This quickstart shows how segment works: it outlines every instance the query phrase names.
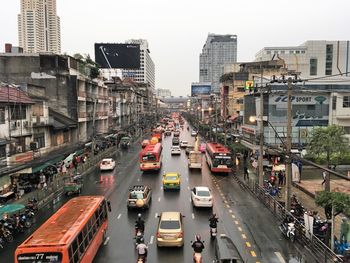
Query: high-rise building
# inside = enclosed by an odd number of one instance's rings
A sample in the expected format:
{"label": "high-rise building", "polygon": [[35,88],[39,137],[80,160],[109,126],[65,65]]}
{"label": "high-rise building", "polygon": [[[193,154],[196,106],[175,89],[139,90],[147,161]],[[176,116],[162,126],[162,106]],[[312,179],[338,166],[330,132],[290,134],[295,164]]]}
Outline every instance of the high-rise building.
{"label": "high-rise building", "polygon": [[159,97],[171,97],[171,91],[168,89],[156,89],[156,96]]}
{"label": "high-rise building", "polygon": [[138,69],[123,69],[122,72],[123,78],[129,77],[133,79],[135,81],[139,83],[147,83],[149,84],[151,88],[153,93],[155,94],[155,66],[153,61],[150,55],[150,51],[148,45],[148,41],[144,39],[130,39],[132,40],[128,40],[124,43],[131,44],[139,44],[140,46],[140,68]]}
{"label": "high-rise building", "polygon": [[255,61],[262,61],[280,58],[284,60],[287,68],[301,74],[300,78],[319,77],[335,75],[344,76],[350,76],[349,72],[350,70],[350,41],[341,41],[311,40],[304,43],[298,46],[274,47],[265,47],[258,52],[255,56]]}
{"label": "high-rise building", "polygon": [[226,35],[208,34],[207,40],[203,47],[202,52],[200,55],[200,63],[199,82],[211,82],[212,88],[212,92],[219,93],[220,89],[220,78],[223,73],[224,66],[227,64],[232,64],[237,62],[237,35]]}
{"label": "high-rise building", "polygon": [[56,13],[56,0],[21,0],[21,12],[18,16],[18,24],[19,46],[23,48],[25,52],[33,53],[46,52],[50,52],[58,54],[61,53],[60,23],[60,19]]}

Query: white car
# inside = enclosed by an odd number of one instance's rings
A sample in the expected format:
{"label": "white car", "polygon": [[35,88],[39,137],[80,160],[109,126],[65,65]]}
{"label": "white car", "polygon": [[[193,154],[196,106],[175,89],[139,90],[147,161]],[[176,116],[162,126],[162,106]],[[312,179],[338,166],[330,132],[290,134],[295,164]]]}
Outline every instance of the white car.
{"label": "white car", "polygon": [[198,187],[194,187],[191,192],[191,197],[192,203],[194,207],[208,207],[212,208],[213,206],[213,197],[209,188],[204,186],[196,186]]}
{"label": "white car", "polygon": [[177,155],[181,154],[181,150],[180,146],[175,145],[171,147],[171,155],[172,155],[179,154]]}
{"label": "white car", "polygon": [[111,158],[105,158],[107,159],[103,159],[100,164],[100,171],[114,170],[114,169],[116,165],[115,161]]}
{"label": "white car", "polygon": [[186,148],[188,145],[188,141],[187,141],[184,140],[180,142],[180,147],[182,148]]}

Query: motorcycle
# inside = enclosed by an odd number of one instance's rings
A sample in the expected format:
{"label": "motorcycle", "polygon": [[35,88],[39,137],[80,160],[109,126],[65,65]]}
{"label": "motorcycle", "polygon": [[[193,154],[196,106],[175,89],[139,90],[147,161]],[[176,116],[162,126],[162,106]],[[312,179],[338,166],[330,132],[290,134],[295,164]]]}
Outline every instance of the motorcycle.
{"label": "motorcycle", "polygon": [[30,228],[32,226],[32,222],[31,221],[26,214],[22,214],[19,219],[20,221],[20,225],[24,226],[26,228]]}
{"label": "motorcycle", "polygon": [[141,243],[141,239],[143,239],[144,234],[142,230],[139,227],[138,229],[136,225],[135,227],[135,238],[134,236],[135,242],[135,246],[136,246]]}
{"label": "motorcycle", "polygon": [[214,227],[210,226],[210,233],[211,239],[215,239],[217,235],[217,227],[216,226]]}
{"label": "motorcycle", "polygon": [[3,225],[1,227],[1,231],[2,235],[6,241],[10,243],[13,242],[14,238],[13,240],[13,236],[10,230],[5,227],[7,226]]}
{"label": "motorcycle", "polygon": [[285,236],[289,239],[290,239],[293,244],[295,240],[295,226],[293,222],[287,223],[283,222],[279,227],[279,228],[283,234]]}

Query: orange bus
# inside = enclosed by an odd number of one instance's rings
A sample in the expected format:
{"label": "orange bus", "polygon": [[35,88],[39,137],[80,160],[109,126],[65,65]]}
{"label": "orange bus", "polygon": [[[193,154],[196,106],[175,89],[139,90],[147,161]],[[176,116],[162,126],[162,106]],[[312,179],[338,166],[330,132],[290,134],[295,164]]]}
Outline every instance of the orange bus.
{"label": "orange bus", "polygon": [[108,221],[107,210],[110,211],[110,203],[102,196],[80,196],[70,200],[65,204],[16,249],[15,254],[15,263],[81,263],[85,263],[92,262],[97,252],[105,237],[107,228]]}
{"label": "orange bus", "polygon": [[148,145],[141,151],[140,156],[140,168],[142,171],[153,170],[160,170],[162,162],[162,145],[161,143],[158,143],[154,144],[150,144]]}
{"label": "orange bus", "polygon": [[156,137],[158,140],[159,141],[163,140],[162,139],[162,135],[163,131],[160,129],[154,129],[151,135],[151,137]]}
{"label": "orange bus", "polygon": [[231,152],[227,148],[220,144],[216,143],[207,143],[206,146],[205,157],[206,155],[206,160],[211,171],[213,172],[217,172],[228,173],[230,172],[233,165]]}

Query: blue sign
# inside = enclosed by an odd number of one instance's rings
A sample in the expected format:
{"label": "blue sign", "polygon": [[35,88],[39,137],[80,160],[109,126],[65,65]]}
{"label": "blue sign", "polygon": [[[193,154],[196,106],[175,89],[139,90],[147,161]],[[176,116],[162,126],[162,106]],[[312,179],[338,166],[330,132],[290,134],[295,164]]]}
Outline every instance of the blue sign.
{"label": "blue sign", "polygon": [[202,95],[210,95],[211,93],[211,85],[199,84],[192,84],[191,87],[191,96]]}

